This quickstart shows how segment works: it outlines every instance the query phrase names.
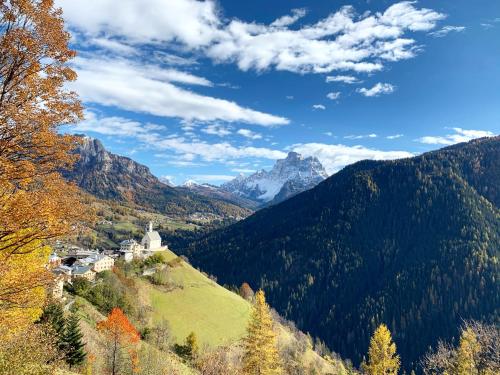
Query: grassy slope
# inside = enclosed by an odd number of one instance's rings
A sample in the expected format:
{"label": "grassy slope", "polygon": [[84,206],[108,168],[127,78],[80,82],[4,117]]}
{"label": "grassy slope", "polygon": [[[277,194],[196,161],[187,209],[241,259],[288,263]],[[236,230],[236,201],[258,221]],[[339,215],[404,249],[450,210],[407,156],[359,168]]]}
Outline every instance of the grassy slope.
{"label": "grassy slope", "polygon": [[[190,332],[195,332],[201,346],[215,347],[222,345],[231,346],[231,351],[239,352],[237,343],[245,335],[247,323],[251,312],[251,304],[238,295],[222,287],[188,264],[183,261],[172,267],[168,268],[170,282],[177,287],[173,289],[167,289],[150,284],[146,279],[140,278],[136,280],[139,288],[136,301],[138,305],[151,307],[151,314],[150,318],[153,324],[164,319],[169,322],[174,342],[181,343]],[[96,323],[105,318],[93,305],[83,298],[76,297],[84,340],[89,344],[88,349],[98,357],[95,369],[99,372],[102,367],[101,359],[105,343],[95,329]],[[341,361],[333,365],[324,360],[309,348],[302,358],[302,363],[320,363],[321,374],[334,373],[342,373],[343,367]],[[180,375],[196,373],[184,364],[174,354],[158,352],[165,362]],[[285,344],[297,340],[287,327],[278,325],[279,343]],[[178,259],[177,255],[170,251],[165,251],[167,261]],[[142,345],[145,350],[156,350],[144,341]]]}
{"label": "grassy slope", "polygon": [[[165,319],[169,322],[176,341],[181,343],[192,330],[196,333],[202,345],[216,346],[233,343],[244,336],[251,309],[250,304],[242,298],[222,287],[183,261],[175,267],[169,269],[169,280],[179,287],[167,293],[159,287],[155,287],[144,282],[143,286],[149,289],[151,298],[151,303],[154,311],[152,320],[157,321]],[[169,251],[167,256],[170,260],[176,258],[175,254]]]}
{"label": "grassy slope", "polygon": [[[170,281],[180,287],[169,292],[141,280],[141,287],[149,291],[153,310],[153,321],[159,321],[165,319],[169,322],[175,342],[182,343],[189,333],[195,332],[201,345],[205,344],[211,347],[234,344],[244,337],[251,310],[251,304],[238,295],[227,290],[210,279],[187,263],[183,262],[170,270]],[[319,362],[322,367],[323,373],[341,373],[342,363],[338,362],[333,366],[325,361],[312,350],[308,348],[302,360],[305,363]],[[285,326],[278,326],[280,343],[288,343],[297,339],[292,334]],[[178,257],[172,252],[167,250],[166,257],[169,261]]]}
{"label": "grassy slope", "polygon": [[[95,373],[102,373],[104,364],[103,361],[106,343],[99,334],[96,329],[96,323],[106,318],[96,310],[94,306],[84,299],[77,297],[75,302],[79,304],[80,327],[84,336],[84,341],[87,346],[87,351],[90,351],[95,357],[95,361],[92,366]],[[159,359],[167,365],[172,374],[185,375],[190,375],[197,373],[187,366],[175,355],[171,353],[159,352],[156,348],[152,347],[146,342],[141,342],[141,347],[145,350],[152,350],[158,353]],[[67,373],[61,372],[62,375]]]}

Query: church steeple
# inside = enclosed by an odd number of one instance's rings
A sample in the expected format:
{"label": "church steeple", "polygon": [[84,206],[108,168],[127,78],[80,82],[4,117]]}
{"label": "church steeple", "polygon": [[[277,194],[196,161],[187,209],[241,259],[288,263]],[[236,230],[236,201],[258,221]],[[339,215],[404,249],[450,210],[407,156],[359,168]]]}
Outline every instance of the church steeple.
{"label": "church steeple", "polygon": [[153,230],[153,225],[152,221],[149,221],[148,228],[147,227],[147,232],[152,232]]}

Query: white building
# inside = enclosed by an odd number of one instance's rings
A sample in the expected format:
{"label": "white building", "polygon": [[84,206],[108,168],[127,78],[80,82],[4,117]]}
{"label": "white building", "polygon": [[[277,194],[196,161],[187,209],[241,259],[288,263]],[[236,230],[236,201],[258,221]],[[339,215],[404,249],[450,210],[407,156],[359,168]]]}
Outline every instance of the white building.
{"label": "white building", "polygon": [[144,250],[147,250],[148,252],[155,251],[159,251],[163,250],[161,242],[161,238],[158,232],[153,230],[153,225],[151,221],[150,221],[148,226],[146,230],[146,232],[141,241],[141,245],[143,246]]}
{"label": "white building", "polygon": [[168,246],[162,246],[162,241],[160,236],[158,232],[153,230],[153,226],[152,222],[149,222],[146,232],[142,239],[140,244],[133,239],[125,240],[120,243],[120,248],[119,252],[121,257],[127,262],[131,261],[134,258],[146,258],[150,256],[156,252],[161,251],[168,249]]}
{"label": "white building", "polygon": [[106,255],[100,254],[95,255],[78,260],[77,262],[82,265],[89,266],[93,271],[97,273],[108,270],[112,269],[114,265],[114,259]]}

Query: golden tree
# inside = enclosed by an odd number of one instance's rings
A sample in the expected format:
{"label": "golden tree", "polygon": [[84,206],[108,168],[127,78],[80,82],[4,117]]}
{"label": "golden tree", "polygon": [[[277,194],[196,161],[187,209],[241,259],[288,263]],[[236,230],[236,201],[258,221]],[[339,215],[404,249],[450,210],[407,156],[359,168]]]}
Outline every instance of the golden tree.
{"label": "golden tree", "polygon": [[276,335],[273,329],[273,322],[269,307],[266,302],[264,292],[260,289],[255,295],[255,301],[247,330],[247,336],[244,340],[243,373],[251,375],[273,375],[282,373],[281,361],[277,347],[277,340]]}
{"label": "golden tree", "polygon": [[[69,154],[76,143],[76,137],[58,134],[58,127],[76,122],[82,115],[82,109],[76,94],[65,89],[64,84],[77,78],[74,72],[68,65],[68,61],[76,55],[68,46],[70,35],[65,31],[61,9],[54,9],[53,0],[0,0],[0,281],[0,326],[5,328],[4,320],[14,318],[21,322],[28,322],[40,314],[44,296],[39,290],[50,282],[50,274],[44,270],[42,259],[47,255],[46,241],[69,233],[82,218],[83,210],[77,198],[76,187],[65,182],[60,175],[60,171],[71,166],[75,158]],[[11,332],[5,329],[0,331],[0,339]],[[21,329],[21,326],[9,324],[8,327]]]}
{"label": "golden tree", "polygon": [[469,327],[468,327],[462,331],[459,346],[457,352],[457,375],[474,375],[479,373],[476,363],[477,361],[477,357],[481,350],[481,347],[473,330]]}
{"label": "golden tree", "polygon": [[374,333],[370,341],[368,356],[368,363],[363,363],[362,366],[365,372],[371,375],[396,375],[400,367],[400,359],[396,352],[396,345],[392,341],[391,333],[385,324],[381,324]]}

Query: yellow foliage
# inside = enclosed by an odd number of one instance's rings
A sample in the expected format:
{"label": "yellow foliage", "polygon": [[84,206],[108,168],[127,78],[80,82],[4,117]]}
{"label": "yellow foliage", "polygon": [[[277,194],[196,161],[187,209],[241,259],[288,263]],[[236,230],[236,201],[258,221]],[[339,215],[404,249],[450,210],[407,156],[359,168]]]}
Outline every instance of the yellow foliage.
{"label": "yellow foliage", "polygon": [[82,116],[82,108],[76,94],[67,90],[66,82],[76,80],[76,75],[67,62],[76,55],[68,46],[70,35],[64,28],[61,10],[54,7],[54,0],[6,0],[0,2],[0,339],[24,328],[39,316],[44,299],[44,288],[50,281],[50,275],[44,267],[49,249],[45,246],[48,240],[70,233],[86,216],[76,187],[65,182],[60,173],[61,169],[69,168],[76,159],[70,152],[77,142],[75,137],[58,133],[58,127],[77,122]]}
{"label": "yellow foliage", "polygon": [[[5,252],[0,253],[0,340],[4,340],[21,330],[37,319],[41,315],[46,293],[44,288],[52,281],[52,277],[45,267],[50,253],[50,248],[47,246],[41,246],[38,241],[25,246],[21,249],[27,253],[21,254],[9,254]],[[9,241],[16,242],[16,237],[12,236]],[[34,250],[30,250],[33,246]]]}
{"label": "yellow foliage", "polygon": [[400,365],[400,359],[396,352],[396,345],[392,341],[391,333],[385,324],[381,324],[374,333],[370,341],[368,356],[368,363],[363,363],[362,366],[365,371],[370,375],[397,375]]}
{"label": "yellow foliage", "polygon": [[243,359],[243,373],[250,375],[275,375],[282,374],[281,360],[278,351],[276,334],[273,329],[273,321],[267,304],[265,300],[264,291],[260,290],[255,295],[255,301],[247,331],[247,336],[244,341],[244,345],[245,351]]}
{"label": "yellow foliage", "polygon": [[481,350],[481,347],[473,330],[469,327],[463,331],[460,340],[460,342],[457,353],[457,375],[474,375],[479,373],[476,364],[476,359]]}

